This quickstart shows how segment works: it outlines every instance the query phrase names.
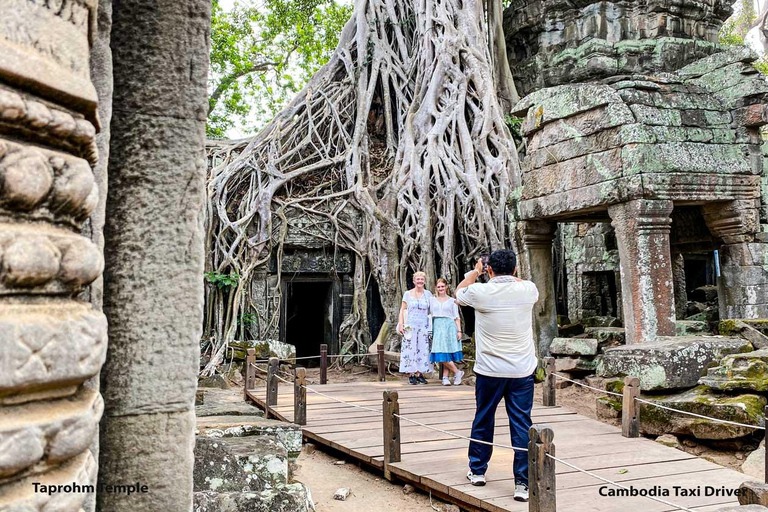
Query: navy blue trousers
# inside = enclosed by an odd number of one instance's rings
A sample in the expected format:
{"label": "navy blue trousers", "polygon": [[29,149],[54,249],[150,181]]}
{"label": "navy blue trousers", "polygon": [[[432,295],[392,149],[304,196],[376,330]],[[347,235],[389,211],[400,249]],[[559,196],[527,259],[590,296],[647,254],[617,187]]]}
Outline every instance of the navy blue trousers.
{"label": "navy blue trousers", "polygon": [[[475,388],[476,412],[472,427],[471,438],[492,443],[494,437],[495,413],[503,397],[508,417],[512,446],[516,447],[527,448],[529,440],[528,432],[532,423],[530,415],[533,403],[534,385],[534,375],[522,378],[501,378],[484,376],[477,374]],[[469,449],[469,465],[473,474],[482,475],[486,473],[493,447],[485,444],[470,442]],[[528,456],[526,451],[515,451],[513,469],[515,484],[522,483],[528,486]]]}

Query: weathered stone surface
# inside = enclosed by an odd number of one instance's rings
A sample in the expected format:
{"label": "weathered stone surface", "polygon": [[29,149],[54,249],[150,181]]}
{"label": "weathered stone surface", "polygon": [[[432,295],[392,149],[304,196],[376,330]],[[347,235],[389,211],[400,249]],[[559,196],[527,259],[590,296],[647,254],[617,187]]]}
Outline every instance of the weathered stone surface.
{"label": "weathered stone surface", "polygon": [[586,335],[597,340],[599,348],[601,352],[608,348],[624,345],[626,340],[625,329],[622,327],[588,327],[585,331]]}
{"label": "weathered stone surface", "polygon": [[269,420],[259,416],[231,415],[233,416],[210,416],[197,418],[197,434],[204,436],[214,438],[241,437],[246,436],[272,436],[277,438],[287,449],[291,457],[297,457],[301,450],[302,444],[302,431],[300,426],[275,420]]}
{"label": "weathered stone surface", "polygon": [[714,512],[767,512],[768,508],[761,505],[755,504],[749,504],[751,505],[732,506],[728,506],[718,509]]}
{"label": "weathered stone surface", "polygon": [[29,304],[8,304],[0,308],[0,343],[4,348],[0,357],[0,401],[24,401],[23,396],[12,398],[26,388],[38,390],[77,383],[97,374],[104,360],[107,347],[107,325],[103,315],[80,303],[64,301],[55,305]]}
{"label": "weathered stone surface", "polygon": [[660,342],[629,345],[609,349],[604,352],[602,364],[598,369],[598,375],[609,377],[614,376],[634,376],[640,378],[640,388],[645,391],[652,390],[679,389],[695,386],[707,366],[725,355],[735,353],[750,352],[752,348],[748,341],[736,338],[700,336],[702,337],[683,337],[661,338]]}
{"label": "weathered stone surface", "polygon": [[597,419],[602,420],[613,420],[621,417],[622,409],[622,401],[620,398],[611,396],[597,397],[595,410]]}
{"label": "weathered stone surface", "polygon": [[707,286],[702,286],[695,289],[690,292],[689,297],[690,300],[701,302],[703,303],[716,302],[718,297],[718,287],[713,285],[705,285]]}
{"label": "weathered stone surface", "polygon": [[768,336],[751,325],[750,325],[749,321],[741,320],[732,320],[730,319],[721,321],[719,325],[719,332],[724,335],[737,334],[751,342],[756,349],[764,349],[768,348]]}
{"label": "weathered stone surface", "polygon": [[578,335],[584,333],[585,329],[583,325],[579,323],[575,323],[562,326],[558,328],[558,332],[559,336],[564,337],[570,337]]}
{"label": "weathered stone surface", "polygon": [[14,475],[26,470],[39,473],[48,468],[53,467],[85,451],[96,437],[103,407],[103,400],[97,391],[82,389],[76,396],[53,401],[38,401],[23,405],[11,406],[6,407],[0,419],[0,478]]}
{"label": "weathered stone surface", "polygon": [[561,357],[555,359],[556,367],[556,371],[561,372],[561,371],[570,372],[594,372],[598,363],[594,358],[584,357]]}
{"label": "weathered stone surface", "polygon": [[742,505],[748,505],[753,504],[765,506],[768,505],[768,484],[761,481],[751,481],[747,482],[743,482],[738,489],[740,489],[739,502]]}
{"label": "weathered stone surface", "polygon": [[550,347],[550,352],[555,355],[582,356],[593,356],[597,354],[598,342],[596,339],[584,338],[554,338]]}
{"label": "weathered stone surface", "polygon": [[703,321],[681,320],[675,320],[675,335],[680,336],[695,335],[709,332],[709,326],[708,322]]}
{"label": "weathered stone surface", "polygon": [[150,3],[140,0],[116,1],[112,14],[111,47],[113,51],[114,88],[110,146],[105,255],[106,261],[104,307],[110,326],[110,348],[101,379],[105,403],[105,418],[102,423],[99,481],[107,482],[139,480],[154,491],[138,496],[98,493],[98,508],[116,512],[142,510],[190,510],[193,504],[192,487],[194,407],[202,323],[204,252],[202,219],[205,181],[204,138],[208,104],[206,95],[211,3],[201,0]]}
{"label": "weathered stone surface", "polygon": [[230,493],[194,492],[194,511],[199,512],[309,512],[315,510],[309,489],[299,482],[280,486],[257,493],[253,492],[234,492]]}
{"label": "weathered stone surface", "polygon": [[[714,394],[703,385],[674,395],[658,396],[647,396],[642,398],[670,408],[719,419],[751,425],[760,425],[764,424],[763,409],[768,402],[763,396],[745,394],[736,396],[727,396]],[[655,435],[660,435],[669,433],[691,435],[700,439],[728,439],[745,436],[753,433],[755,429],[695,417],[674,412],[645,404],[641,404],[640,427],[642,432]]]}
{"label": "weathered stone surface", "polygon": [[665,434],[661,435],[655,439],[656,442],[668,447],[679,448],[681,447],[680,443],[677,437],[671,434]]}
{"label": "weathered stone surface", "polygon": [[755,478],[757,478],[761,481],[764,481],[765,477],[765,443],[762,441],[759,447],[748,455],[741,467],[742,472]]}
{"label": "weathered stone surface", "polygon": [[708,369],[706,375],[699,380],[700,384],[722,391],[745,391],[764,392],[768,391],[768,349],[764,349],[741,354],[735,354],[724,357],[718,366]]}

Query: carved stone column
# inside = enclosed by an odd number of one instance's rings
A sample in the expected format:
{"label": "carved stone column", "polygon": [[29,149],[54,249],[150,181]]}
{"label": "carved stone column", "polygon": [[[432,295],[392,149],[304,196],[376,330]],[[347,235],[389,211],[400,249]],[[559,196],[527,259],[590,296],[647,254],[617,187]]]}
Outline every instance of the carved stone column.
{"label": "carved stone column", "polygon": [[107,325],[105,317],[82,298],[88,287],[103,271],[103,259],[99,248],[80,233],[84,223],[99,204],[99,192],[92,170],[97,160],[94,138],[97,130],[96,93],[89,76],[89,48],[95,34],[96,1],[31,2],[26,0],[5,0],[0,25],[0,510],[81,510],[87,493],[35,493],[33,482],[45,485],[66,483],[95,484],[97,464],[89,448],[95,444],[104,403],[99,393],[86,383],[99,373],[107,349]]}
{"label": "carved stone column", "polygon": [[104,310],[109,320],[110,348],[101,379],[106,411],[101,426],[99,482],[106,484],[140,482],[150,489],[146,494],[100,493],[97,508],[108,512],[138,511],[187,512],[193,508],[192,481],[195,420],[194,407],[202,326],[204,249],[202,224],[205,174],[204,144],[207,103],[206,94],[211,4],[209,0],[122,0],[113,4],[111,45],[113,54],[114,87],[109,164],[109,186],[105,232],[105,275]]}
{"label": "carved stone column", "polygon": [[639,199],[611,206],[608,210],[616,234],[620,260],[623,318],[626,331],[627,344],[653,342],[659,336],[673,336],[675,332],[675,313],[673,279],[669,237],[673,204],[669,201]]}
{"label": "carved stone column", "polygon": [[724,243],[720,249],[720,277],[718,281],[718,292],[720,318],[768,318],[768,244],[758,241],[755,236],[759,229],[759,200],[743,200],[709,204],[702,208],[705,220],[712,234],[722,239]]}
{"label": "carved stone column", "polygon": [[534,305],[533,314],[533,325],[537,346],[537,353],[542,357],[548,354],[552,340],[558,335],[552,252],[552,246],[554,234],[554,224],[543,221],[526,221],[522,223],[524,254],[525,260],[529,269],[531,281],[535,284],[539,292],[539,301]]}

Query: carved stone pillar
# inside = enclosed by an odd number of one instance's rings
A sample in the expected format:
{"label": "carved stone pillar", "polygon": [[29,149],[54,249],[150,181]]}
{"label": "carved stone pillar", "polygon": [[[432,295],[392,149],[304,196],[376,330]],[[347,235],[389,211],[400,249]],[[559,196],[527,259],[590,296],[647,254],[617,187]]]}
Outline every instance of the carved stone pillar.
{"label": "carved stone pillar", "polygon": [[96,116],[96,93],[89,76],[89,46],[95,35],[96,1],[32,2],[25,0],[3,1],[0,28],[0,510],[81,510],[87,494],[34,492],[33,482],[45,485],[66,483],[95,484],[97,464],[89,448],[95,444],[103,406],[102,396],[86,382],[99,374],[107,349],[107,325],[105,317],[82,298],[90,283],[102,274],[103,259],[99,248],[80,233],[85,222],[100,202],[92,168],[97,160],[94,138],[99,125]]}
{"label": "carved stone pillar", "polygon": [[537,353],[542,357],[548,354],[552,339],[558,336],[556,310],[556,302],[552,255],[552,246],[554,234],[554,225],[548,222],[540,221],[525,221],[522,226],[523,234],[524,255],[530,274],[530,279],[536,286],[539,292],[539,301],[534,305],[533,314],[533,327],[537,345]]}
{"label": "carved stone pillar", "polygon": [[626,331],[627,344],[653,342],[659,336],[673,336],[675,332],[675,311],[672,266],[669,237],[673,204],[669,201],[639,199],[611,206],[608,210],[616,234],[620,260],[623,318]]}
{"label": "carved stone pillar", "polygon": [[755,236],[759,229],[759,200],[744,200],[710,204],[702,208],[705,220],[712,234],[722,239],[724,243],[720,249],[720,277],[718,281],[718,292],[720,318],[768,318],[768,244],[758,241]]}
{"label": "carved stone pillar", "polygon": [[113,4],[111,43],[113,55],[114,84],[109,165],[109,185],[105,231],[105,275],[104,310],[108,318],[111,343],[101,376],[105,407],[100,450],[99,483],[141,482],[151,490],[145,494],[99,493],[98,509],[111,512],[138,511],[186,512],[193,509],[192,480],[195,420],[194,407],[202,326],[204,249],[202,224],[205,174],[204,144],[207,103],[206,94],[211,2],[207,0],[122,0]]}

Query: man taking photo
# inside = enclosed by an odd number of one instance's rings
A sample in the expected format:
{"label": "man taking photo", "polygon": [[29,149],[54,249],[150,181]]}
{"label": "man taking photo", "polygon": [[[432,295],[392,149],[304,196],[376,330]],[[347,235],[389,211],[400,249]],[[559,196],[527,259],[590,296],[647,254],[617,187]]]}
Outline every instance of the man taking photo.
{"label": "man taking photo", "polygon": [[[458,286],[455,295],[459,305],[470,306],[475,309],[476,379],[475,393],[476,401],[476,412],[472,427],[471,438],[493,443],[496,408],[503,397],[509,421],[512,446],[526,448],[529,441],[529,429],[532,423],[530,415],[533,403],[534,373],[537,367],[537,359],[533,340],[532,309],[538,298],[538,291],[534,283],[514,277],[516,262],[515,252],[509,250],[496,250],[489,256],[486,269],[481,258]],[[483,486],[486,482],[485,476],[492,453],[492,446],[470,441],[469,450],[469,472],[467,476],[472,485]],[[515,500],[528,501],[528,460],[526,452],[516,450],[514,456]],[[476,283],[477,278],[487,272],[490,279],[488,283]]]}

